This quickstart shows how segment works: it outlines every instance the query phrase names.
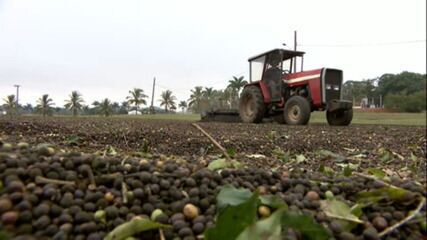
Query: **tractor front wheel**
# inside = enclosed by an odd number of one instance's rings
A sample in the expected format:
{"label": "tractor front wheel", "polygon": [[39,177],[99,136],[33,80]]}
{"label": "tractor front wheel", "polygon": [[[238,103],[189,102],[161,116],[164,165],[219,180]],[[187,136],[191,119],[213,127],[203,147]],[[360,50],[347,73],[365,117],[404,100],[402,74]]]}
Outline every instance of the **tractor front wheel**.
{"label": "tractor front wheel", "polygon": [[248,123],[260,123],[264,117],[265,111],[265,106],[262,93],[259,87],[253,86],[249,86],[244,88],[242,92],[240,97],[239,108],[239,115],[243,122]]}
{"label": "tractor front wheel", "polygon": [[353,110],[351,109],[347,109],[345,110],[338,110],[331,112],[327,111],[326,114],[328,124],[332,126],[346,126],[350,124],[352,120],[353,116]]}
{"label": "tractor front wheel", "polygon": [[292,125],[305,125],[309,122],[311,113],[311,109],[310,104],[306,98],[299,96],[294,96],[290,98],[289,98],[286,102],[284,110],[284,119],[287,124]]}

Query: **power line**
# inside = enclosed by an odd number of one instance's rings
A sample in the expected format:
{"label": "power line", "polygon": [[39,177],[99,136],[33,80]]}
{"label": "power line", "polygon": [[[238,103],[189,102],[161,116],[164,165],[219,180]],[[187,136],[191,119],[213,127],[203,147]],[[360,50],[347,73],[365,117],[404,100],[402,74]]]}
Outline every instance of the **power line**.
{"label": "power line", "polygon": [[375,46],[380,46],[393,45],[412,44],[417,43],[426,42],[426,39],[422,39],[424,40],[413,40],[394,42],[390,42],[374,43],[370,43],[350,44],[299,44],[299,46],[310,47],[356,47]]}

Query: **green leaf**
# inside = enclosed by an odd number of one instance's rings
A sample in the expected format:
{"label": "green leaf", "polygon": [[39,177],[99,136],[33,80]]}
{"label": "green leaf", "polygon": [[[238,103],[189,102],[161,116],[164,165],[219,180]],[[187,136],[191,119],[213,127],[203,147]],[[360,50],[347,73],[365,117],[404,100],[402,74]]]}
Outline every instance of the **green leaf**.
{"label": "green leaf", "polygon": [[10,236],[5,232],[0,230],[0,240],[6,240],[10,239]]}
{"label": "green leaf", "polygon": [[414,194],[402,188],[394,187],[384,187],[382,188],[368,191],[364,191],[360,192],[356,195],[357,197],[357,201],[358,203],[369,204],[376,203],[384,199],[390,200],[393,201],[398,201],[410,199],[416,200]]}
{"label": "green leaf", "polygon": [[336,162],[343,162],[347,159],[344,156],[337,154],[327,150],[321,150],[317,152],[321,157],[325,158],[332,159]]}
{"label": "green leaf", "polygon": [[232,167],[232,163],[226,159],[222,158],[220,159],[215,160],[211,162],[210,162],[207,168],[210,170],[214,171],[220,169],[228,168]]}
{"label": "green leaf", "polygon": [[231,185],[224,185],[226,186],[222,187],[218,195],[217,196],[217,205],[218,209],[221,209],[227,206],[235,206],[241,204],[249,199],[252,195],[252,193],[247,189],[242,188],[238,189]]}
{"label": "green leaf", "polygon": [[204,235],[206,240],[215,240],[219,239],[224,240],[235,240],[240,233],[247,227],[255,222],[257,217],[258,193],[254,193],[247,201],[235,206],[230,205],[224,208],[218,215],[215,227],[207,229]]}
{"label": "green leaf", "polygon": [[275,141],[277,137],[277,132],[273,130],[271,131],[270,132],[266,134],[266,138],[270,140],[271,141]]}
{"label": "green leaf", "polygon": [[334,199],[330,200],[324,200],[320,201],[321,208],[328,217],[359,223],[364,223],[358,217],[353,214],[350,207],[344,202]]}
{"label": "green leaf", "polygon": [[353,171],[358,169],[359,168],[359,164],[347,163],[338,163],[335,165],[339,166],[344,169],[344,168],[348,167],[349,169]]}
{"label": "green leaf", "polygon": [[228,148],[227,150],[227,154],[232,158],[234,158],[236,154],[236,150],[233,148]]}
{"label": "green leaf", "polygon": [[311,217],[290,212],[285,212],[282,217],[282,227],[287,228],[291,228],[300,232],[304,240],[324,240],[329,239],[330,236],[323,226],[314,221]]}
{"label": "green leaf", "polygon": [[380,148],[379,150],[378,148],[378,152],[381,157],[381,161],[385,162],[389,162],[393,160],[393,153],[389,150],[384,148]]}
{"label": "green leaf", "polygon": [[412,153],[414,152],[411,152],[411,160],[416,163],[418,162],[418,160],[417,156]]}
{"label": "green leaf", "polygon": [[349,175],[350,177],[353,171],[348,165],[344,167],[343,171],[343,175],[348,177]]}
{"label": "green leaf", "polygon": [[287,205],[284,201],[283,199],[276,195],[272,195],[270,194],[268,195],[262,195],[259,197],[262,204],[268,206],[272,208],[277,208],[275,209],[283,208],[287,209]]}
{"label": "green leaf", "polygon": [[135,234],[145,231],[155,229],[171,227],[168,225],[166,225],[155,222],[145,218],[135,218],[128,222],[126,222],[118,226],[112,231],[103,239],[108,240],[122,240],[132,236]]}
{"label": "green leaf", "polygon": [[117,155],[117,151],[110,145],[108,145],[105,150],[104,153],[104,155],[113,156]]}
{"label": "green leaf", "polygon": [[352,214],[358,217],[361,217],[363,213],[362,208],[363,210],[363,205],[359,204],[356,204],[352,206],[351,209],[350,208]]}
{"label": "green leaf", "polygon": [[367,172],[370,174],[378,178],[380,178],[380,179],[385,177],[386,175],[387,174],[383,171],[379,169],[373,168],[369,168],[368,167]]}
{"label": "green leaf", "polygon": [[298,154],[300,155],[296,155],[296,161],[297,163],[301,163],[306,162],[307,159],[306,158],[303,154]]}
{"label": "green leaf", "polygon": [[150,146],[149,141],[144,138],[143,142],[142,151],[144,153],[148,153],[150,149]]}
{"label": "green leaf", "polygon": [[282,227],[281,226],[281,219],[283,215],[286,210],[284,208],[276,210],[270,217],[259,221],[249,226],[238,236],[237,240],[257,240],[261,239],[266,240],[278,240],[282,239],[281,234]]}
{"label": "green leaf", "polygon": [[286,152],[281,149],[277,147],[274,150],[273,148],[272,154],[277,157],[277,158],[283,162],[288,162],[290,159],[290,155],[289,151]]}
{"label": "green leaf", "polygon": [[426,232],[427,230],[427,222],[425,213],[424,215],[423,215],[421,214],[417,216],[417,220],[419,221],[420,226],[422,230],[422,231]]}
{"label": "green leaf", "polygon": [[[336,220],[339,221],[344,231],[348,231],[349,232],[358,226],[358,223],[348,221],[344,220]],[[363,213],[363,205],[361,204],[356,204],[351,207],[351,213],[356,216],[359,217],[361,217]]]}
{"label": "green leaf", "polygon": [[322,164],[321,166],[320,164],[319,171],[321,172],[328,176],[333,176],[334,174],[334,170],[331,168],[327,166],[325,166]]}
{"label": "green leaf", "polygon": [[242,166],[243,165],[239,162],[235,160],[230,161],[226,159],[220,158],[209,163],[208,167],[207,168],[212,171],[228,168],[241,168]]}
{"label": "green leaf", "polygon": [[80,144],[81,140],[78,136],[74,135],[67,137],[65,141],[65,142],[67,145],[76,146]]}
{"label": "green leaf", "polygon": [[236,160],[232,160],[231,163],[232,161],[233,168],[238,169],[243,167],[244,166],[243,163],[240,162]]}

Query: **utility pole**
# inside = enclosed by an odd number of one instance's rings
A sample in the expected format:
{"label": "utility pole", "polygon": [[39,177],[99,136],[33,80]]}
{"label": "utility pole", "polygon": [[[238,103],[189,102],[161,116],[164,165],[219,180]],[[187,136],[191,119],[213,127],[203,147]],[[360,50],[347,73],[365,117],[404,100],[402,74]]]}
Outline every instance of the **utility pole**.
{"label": "utility pole", "polygon": [[156,77],[154,77],[153,81],[152,96],[151,102],[150,111],[151,114],[155,114],[154,103],[154,99],[155,87]]}
{"label": "utility pole", "polygon": [[20,85],[16,84],[14,86],[16,89],[16,104],[18,107],[19,101],[19,91]]}
{"label": "utility pole", "polygon": [[[297,32],[295,29],[294,34],[294,51],[297,51]],[[294,60],[294,72],[293,70],[294,74],[296,72],[297,64],[297,57],[295,57]]]}
{"label": "utility pole", "polygon": [[19,113],[19,91],[20,85],[16,84],[14,86],[16,89],[16,103],[15,101],[16,106],[16,110],[15,110],[18,115]]}

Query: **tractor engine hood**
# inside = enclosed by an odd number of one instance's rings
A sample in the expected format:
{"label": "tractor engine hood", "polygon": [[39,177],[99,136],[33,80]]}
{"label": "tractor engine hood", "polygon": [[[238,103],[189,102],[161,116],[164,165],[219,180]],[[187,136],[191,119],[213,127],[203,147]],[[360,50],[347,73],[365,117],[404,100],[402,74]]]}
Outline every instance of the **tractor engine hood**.
{"label": "tractor engine hood", "polygon": [[283,79],[284,79],[287,84],[294,84],[296,83],[320,78],[322,74],[322,70],[325,68],[322,68],[318,69],[300,72],[295,73],[285,74]]}

